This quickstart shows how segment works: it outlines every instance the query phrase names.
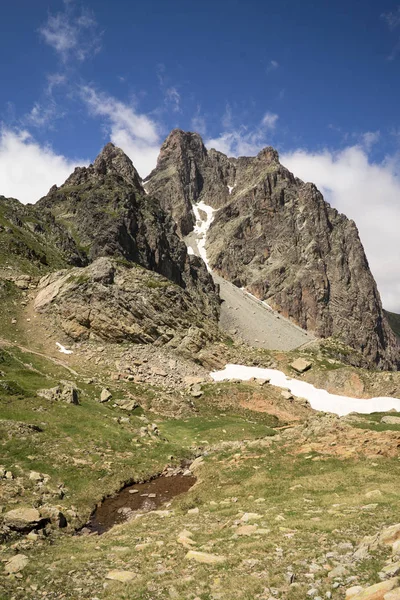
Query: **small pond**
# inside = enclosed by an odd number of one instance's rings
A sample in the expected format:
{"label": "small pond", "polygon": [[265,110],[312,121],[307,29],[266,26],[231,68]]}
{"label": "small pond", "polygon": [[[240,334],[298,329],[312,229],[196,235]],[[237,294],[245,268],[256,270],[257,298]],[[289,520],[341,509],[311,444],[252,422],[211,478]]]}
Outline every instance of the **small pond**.
{"label": "small pond", "polygon": [[156,509],[173,499],[174,497],[186,492],[193,486],[196,480],[195,476],[189,476],[181,474],[177,474],[172,476],[167,476],[161,475],[147,482],[135,484],[126,487],[116,494],[107,498],[96,508],[84,530],[86,532],[102,534],[116,524],[129,520],[139,513],[148,512]]}

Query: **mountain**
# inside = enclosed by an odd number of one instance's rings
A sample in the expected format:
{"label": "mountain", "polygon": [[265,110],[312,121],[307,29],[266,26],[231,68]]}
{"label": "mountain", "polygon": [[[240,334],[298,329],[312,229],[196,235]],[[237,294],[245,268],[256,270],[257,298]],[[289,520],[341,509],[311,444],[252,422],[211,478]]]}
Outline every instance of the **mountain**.
{"label": "mountain", "polygon": [[216,337],[219,312],[219,297],[212,279],[202,261],[195,256],[189,256],[185,245],[176,233],[176,225],[170,216],[163,211],[156,197],[146,194],[139,175],[128,157],[112,144],[107,144],[91,166],[76,169],[61,187],[54,186],[35,206],[23,206],[17,200],[0,198],[0,252],[3,259],[0,275],[15,283],[20,277],[35,277],[29,285],[35,287],[40,276],[49,273],[40,283],[35,309],[48,316],[47,326],[62,331],[75,341],[96,338],[117,342],[126,341],[159,344],[170,343],[174,346],[191,347],[196,353],[206,341]]}
{"label": "mountain", "polygon": [[321,337],[336,336],[350,346],[361,351],[371,364],[379,368],[398,368],[400,364],[399,346],[383,312],[380,296],[369,266],[355,223],[331,207],[312,183],[304,183],[280,164],[277,151],[270,147],[264,149],[255,157],[230,158],[214,150],[207,151],[199,134],[173,130],[162,146],[157,166],[145,181],[146,190],[162,199],[163,208],[173,215],[182,238],[189,233],[195,220],[192,205],[201,201],[217,210],[207,236],[206,248],[210,265],[214,272],[263,300],[302,327]]}

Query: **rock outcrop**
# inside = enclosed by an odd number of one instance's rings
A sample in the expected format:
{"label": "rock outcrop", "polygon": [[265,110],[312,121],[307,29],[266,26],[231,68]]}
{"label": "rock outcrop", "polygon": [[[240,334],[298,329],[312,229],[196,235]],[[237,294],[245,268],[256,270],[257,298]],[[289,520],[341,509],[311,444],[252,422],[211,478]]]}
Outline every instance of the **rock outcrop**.
{"label": "rock outcrop", "polygon": [[189,233],[194,221],[192,203],[202,201],[218,210],[208,233],[206,246],[209,262],[213,270],[239,287],[243,287],[304,328],[321,337],[338,337],[350,346],[362,352],[371,365],[381,368],[398,368],[400,364],[400,351],[398,343],[384,315],[378,290],[367,261],[355,223],[331,207],[312,183],[304,183],[280,164],[278,153],[272,147],[265,148],[255,157],[230,158],[214,150],[207,151],[199,135],[174,130],[163,144],[157,166],[145,183],[146,189],[162,198],[164,208],[174,216],[182,237]]}
{"label": "rock outcrop", "polygon": [[191,293],[164,277],[132,263],[122,263],[117,259],[101,257],[85,268],[77,268],[56,272],[46,276],[40,281],[35,303],[35,310],[52,318],[56,327],[61,327],[65,334],[76,341],[95,339],[111,342],[155,343],[159,345],[168,344],[176,348],[184,345],[195,336],[205,342],[218,337],[216,316],[212,309],[207,314],[200,302],[194,302]]}

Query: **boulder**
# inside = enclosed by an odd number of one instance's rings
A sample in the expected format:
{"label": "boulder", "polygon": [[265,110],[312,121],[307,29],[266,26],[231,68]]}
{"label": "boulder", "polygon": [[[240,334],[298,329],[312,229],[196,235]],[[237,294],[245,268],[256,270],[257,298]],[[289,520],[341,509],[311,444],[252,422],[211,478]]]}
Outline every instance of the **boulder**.
{"label": "boulder", "polygon": [[308,370],[312,367],[312,362],[308,361],[303,358],[298,358],[290,364],[290,367],[298,373],[303,373]]}
{"label": "boulder", "polygon": [[108,389],[104,388],[103,389],[101,392],[100,398],[100,402],[103,403],[107,402],[112,398],[112,394],[111,393]]}
{"label": "boulder", "polygon": [[400,425],[400,417],[394,416],[388,416],[390,415],[382,417],[381,422],[381,423],[388,424]]}
{"label": "boulder", "polygon": [[22,570],[28,565],[29,561],[28,557],[22,554],[17,554],[8,561],[5,565],[4,569],[5,573],[9,574],[13,574],[18,573]]}
{"label": "boulder", "polygon": [[398,578],[394,578],[365,588],[361,591],[355,595],[351,597],[351,600],[385,600],[385,596],[392,590],[398,586]]}
{"label": "boulder", "polygon": [[111,580],[117,581],[123,583],[129,582],[130,581],[136,577],[135,573],[131,571],[127,571],[111,570],[113,571],[109,571],[106,575],[106,579]]}
{"label": "boulder", "polygon": [[58,385],[52,388],[42,389],[37,391],[37,396],[42,397],[50,401],[62,401],[70,404],[79,405],[79,391],[75,384],[71,382],[67,381],[63,381]]}
{"label": "boulder", "polygon": [[40,514],[38,510],[34,508],[17,508],[19,509],[14,509],[5,513],[3,520],[3,524],[13,530],[20,531],[28,531],[37,528],[39,524],[42,519]]}
{"label": "boulder", "polygon": [[188,560],[193,560],[200,563],[209,564],[219,564],[224,562],[228,559],[225,557],[198,551],[190,550],[185,557]]}
{"label": "boulder", "polygon": [[379,536],[379,543],[386,545],[391,545],[395,542],[400,539],[400,524],[396,524],[394,525],[382,530]]}

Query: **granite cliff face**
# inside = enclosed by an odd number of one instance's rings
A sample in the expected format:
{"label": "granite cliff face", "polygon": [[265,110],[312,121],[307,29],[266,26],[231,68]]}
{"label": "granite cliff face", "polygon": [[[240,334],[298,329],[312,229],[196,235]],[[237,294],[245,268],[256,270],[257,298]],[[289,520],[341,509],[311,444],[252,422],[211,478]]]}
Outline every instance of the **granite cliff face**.
{"label": "granite cliff face", "polygon": [[362,351],[372,365],[382,368],[395,368],[400,366],[399,346],[383,312],[379,293],[367,261],[355,224],[330,206],[313,184],[302,182],[280,164],[278,153],[272,148],[265,148],[255,157],[229,158],[214,150],[207,151],[199,135],[175,129],[163,144],[156,169],[151,173],[145,185],[147,190],[163,198],[163,205],[175,218],[182,236],[187,234],[194,221],[192,203],[202,201],[218,209],[208,234],[206,247],[210,264],[214,271],[239,287],[243,287],[303,327],[322,337],[337,336],[349,345]]}

